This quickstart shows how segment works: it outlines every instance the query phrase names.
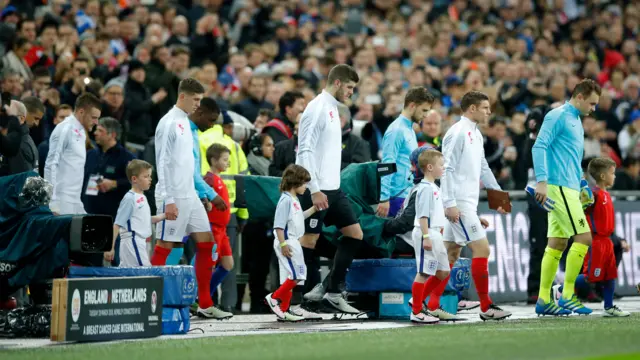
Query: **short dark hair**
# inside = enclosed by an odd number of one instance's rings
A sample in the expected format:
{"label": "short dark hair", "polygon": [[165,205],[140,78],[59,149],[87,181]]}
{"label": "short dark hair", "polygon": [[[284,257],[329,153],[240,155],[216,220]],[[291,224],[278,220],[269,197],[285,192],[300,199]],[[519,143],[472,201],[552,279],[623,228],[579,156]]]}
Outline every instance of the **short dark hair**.
{"label": "short dark hair", "polygon": [[191,52],[188,47],[179,45],[177,46],[175,46],[172,50],[172,56],[185,55],[191,56]]}
{"label": "short dark hair", "polygon": [[89,59],[86,57],[82,56],[78,56],[73,62],[74,63],[89,63]]}
{"label": "short dark hair", "polygon": [[497,125],[501,125],[506,126],[507,124],[507,122],[501,117],[496,116],[492,118],[491,118],[488,123],[489,127],[493,128],[493,127]]}
{"label": "short dark hair", "polygon": [[612,167],[616,167],[616,163],[610,158],[599,157],[591,160],[588,165],[588,171],[594,180],[598,181],[600,180],[600,176],[610,169]]}
{"label": "short dark hair", "polygon": [[55,108],[55,114],[57,117],[57,113],[62,110],[69,110],[73,111],[73,109],[70,105],[66,104],[61,104]]}
{"label": "short dark hair", "polygon": [[94,95],[88,92],[85,92],[79,96],[76,100],[74,108],[77,110],[82,109],[86,110],[90,110],[94,108],[101,109],[102,104],[100,100]]}
{"label": "short dark hair", "polygon": [[119,140],[122,133],[122,126],[118,120],[112,117],[102,117],[104,118],[100,118],[98,124],[103,127],[104,127],[108,134],[116,134],[116,140]]}
{"label": "short dark hair", "polygon": [[266,108],[261,108],[258,113],[258,116],[265,116],[270,119],[274,117],[274,111],[270,109]]}
{"label": "short dark hair", "polygon": [[143,171],[148,170],[153,168],[153,166],[149,163],[145,161],[137,159],[134,159],[129,162],[126,169],[126,175],[129,181],[131,182],[133,176],[139,176],[142,172]]}
{"label": "short dark hair", "polygon": [[416,86],[409,89],[405,96],[404,103],[405,108],[409,106],[409,104],[413,103],[417,106],[421,105],[425,103],[433,104],[435,99],[433,95],[424,87],[420,86]]}
{"label": "short dark hair", "polygon": [[460,107],[463,112],[466,112],[470,106],[475,105],[479,105],[483,101],[489,101],[489,96],[484,93],[477,91],[470,91],[463,96],[460,102]]}
{"label": "short dark hair", "polygon": [[282,178],[280,185],[280,191],[282,192],[291,190],[309,182],[311,179],[311,175],[303,166],[292,164],[287,167],[283,173]]}
{"label": "short dark hair", "polygon": [[200,106],[208,111],[218,115],[221,113],[220,107],[214,99],[209,97],[205,97],[200,101]]}
{"label": "short dark hair", "polygon": [[34,114],[35,113],[39,113],[44,114],[46,110],[44,105],[41,100],[37,97],[33,96],[30,96],[26,97],[21,100],[24,105],[25,105],[27,112],[28,113]]}
{"label": "short dark hair", "polygon": [[599,96],[601,96],[602,90],[599,84],[595,81],[591,79],[584,79],[578,83],[573,90],[572,94],[572,98],[575,98],[579,94],[583,95],[583,97],[588,97],[595,92]]}
{"label": "short dark hair", "polygon": [[192,95],[197,94],[204,94],[205,90],[201,83],[196,80],[197,79],[191,78],[186,78],[181,80],[178,87],[178,94],[182,94],[180,93]]}
{"label": "short dark hair", "polygon": [[[293,106],[296,101],[297,100],[301,98],[304,99],[304,95],[299,91],[295,90],[291,91],[288,91],[283,94],[280,98],[278,103],[279,109],[284,115],[286,107],[290,107]],[[294,119],[290,119],[291,121],[296,120]]]}
{"label": "short dark hair", "polygon": [[632,155],[630,155],[623,159],[622,166],[626,168],[636,165],[640,163],[640,158],[637,157]]}
{"label": "short dark hair", "polygon": [[347,82],[352,81],[358,84],[359,80],[359,77],[357,73],[354,68],[348,65],[344,64],[340,64],[333,67],[330,71],[328,75],[328,83],[333,84],[337,79],[341,82]]}
{"label": "short dark hair", "polygon": [[207,149],[206,154],[207,159],[206,159],[209,166],[213,165],[212,164],[212,159],[218,160],[222,155],[224,153],[230,153],[230,149],[228,148],[224,145],[218,143],[214,143]]}
{"label": "short dark hair", "polygon": [[40,66],[41,67],[36,67],[32,72],[34,76],[34,79],[38,78],[47,77],[51,77],[51,73],[49,71],[46,67]]}

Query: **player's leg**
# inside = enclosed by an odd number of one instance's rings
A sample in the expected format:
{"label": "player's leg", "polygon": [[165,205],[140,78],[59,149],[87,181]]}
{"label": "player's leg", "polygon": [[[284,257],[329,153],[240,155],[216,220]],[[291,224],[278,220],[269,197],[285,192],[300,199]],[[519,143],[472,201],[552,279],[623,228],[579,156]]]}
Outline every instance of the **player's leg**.
{"label": "player's leg", "polygon": [[[456,236],[454,228],[455,224],[447,223],[444,228],[443,245],[447,254],[447,260],[450,269],[451,269],[459,257],[461,251],[462,245],[455,243]],[[427,307],[430,314],[436,314],[440,313],[444,314],[441,320],[445,320],[445,317],[450,318],[446,315],[456,316],[445,312],[440,308],[440,299],[445,290],[446,286],[449,281],[449,276],[448,276],[433,288],[435,289],[430,294],[429,300],[427,304]],[[436,281],[435,279],[430,281]],[[442,312],[438,311],[442,310]]]}
{"label": "player's leg", "polygon": [[[316,213],[305,220],[305,234],[299,239],[302,249],[306,266],[308,270],[307,279],[303,288],[305,301],[320,302],[327,288],[320,283],[320,271],[319,258],[316,253],[315,250],[322,228],[327,211],[316,212]],[[309,189],[302,195],[298,197],[303,210],[307,210],[313,206],[311,195]]]}
{"label": "player's leg", "polygon": [[579,314],[591,314],[592,310],[584,306],[575,295],[575,282],[582,269],[585,257],[592,242],[591,231],[585,217],[579,196],[579,192],[575,190],[562,187],[558,187],[559,197],[564,205],[566,212],[560,212],[564,217],[560,219],[564,224],[565,231],[569,231],[569,235],[573,237],[573,243],[568,252],[565,268],[565,276],[563,288],[563,293],[558,305]]}
{"label": "player's leg", "polygon": [[603,247],[603,257],[606,261],[603,261],[603,270],[604,274],[603,289],[604,305],[605,311],[604,316],[613,317],[625,317],[630,316],[630,313],[621,309],[613,303],[615,288],[615,283],[618,275],[616,257],[613,243],[608,239],[602,241],[605,243]]}
{"label": "player's leg", "polygon": [[217,246],[218,263],[214,271],[210,281],[210,287],[211,295],[212,297],[218,287],[233,268],[234,262],[232,251],[229,240],[226,234],[226,227],[211,226],[213,236],[216,242]]}
{"label": "player's leg", "polygon": [[423,246],[422,229],[415,227],[412,233],[412,244],[414,248],[417,272],[412,287],[412,298],[409,303],[412,309],[410,316],[410,321],[418,323],[435,323],[440,320],[427,314],[423,309],[423,305],[425,298],[425,284],[428,279],[435,278],[437,270],[437,261],[431,251],[426,251]]}
{"label": "player's leg", "polygon": [[211,231],[206,212],[201,202],[196,198],[191,198],[185,207],[185,211],[180,209],[180,214],[184,217],[187,222],[186,231],[192,237],[196,244],[196,250],[195,269],[198,288],[198,300],[199,306],[197,312],[199,316],[209,318],[227,318],[233,315],[222,311],[213,305],[210,289],[210,283],[212,275],[213,263],[213,255],[214,238]]}
{"label": "player's leg", "polygon": [[[156,224],[156,234],[157,238],[155,247],[151,259],[151,264],[154,266],[165,266],[168,257],[174,247],[183,247],[182,240],[186,232],[187,221],[184,216],[182,217],[179,216],[176,220],[164,220]],[[176,199],[176,205],[179,212],[186,208],[185,207],[184,199]],[[162,212],[157,213],[164,213],[165,204],[163,200],[157,200],[157,209],[162,209]]]}
{"label": "player's leg", "polygon": [[[120,260],[119,267],[131,267],[142,266],[137,260],[136,253],[130,233],[126,233],[123,237],[121,234],[121,239],[119,248]],[[143,252],[146,253],[146,251]]]}
{"label": "player's leg", "polygon": [[186,244],[190,237],[189,236],[185,236],[182,241],[183,245],[182,247],[174,247],[171,251],[166,261],[166,265],[179,265],[180,262],[184,254],[184,244]]}

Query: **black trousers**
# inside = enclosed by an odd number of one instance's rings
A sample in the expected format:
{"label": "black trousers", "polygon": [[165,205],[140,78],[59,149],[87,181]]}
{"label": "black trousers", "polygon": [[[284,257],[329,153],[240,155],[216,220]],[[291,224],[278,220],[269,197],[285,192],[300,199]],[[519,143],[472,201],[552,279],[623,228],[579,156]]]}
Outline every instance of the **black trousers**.
{"label": "black trousers", "polygon": [[249,278],[248,282],[251,300],[251,312],[262,312],[264,298],[267,294],[266,285],[266,280],[270,270],[270,263],[273,256],[274,256],[272,226],[266,223],[249,221],[244,228],[243,237],[244,244],[247,244],[243,248],[243,261],[247,266]]}
{"label": "black trousers", "polygon": [[541,272],[541,263],[547,243],[547,231],[548,223],[547,212],[540,208],[533,199],[528,198],[528,213],[530,221],[529,238],[530,253],[529,272],[527,287],[528,296],[538,296]]}

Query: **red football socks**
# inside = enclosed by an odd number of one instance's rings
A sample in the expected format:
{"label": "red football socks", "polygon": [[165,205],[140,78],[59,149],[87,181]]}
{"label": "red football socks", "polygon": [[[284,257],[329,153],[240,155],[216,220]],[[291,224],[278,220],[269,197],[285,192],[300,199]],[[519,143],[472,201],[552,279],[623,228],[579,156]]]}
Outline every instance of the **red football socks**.
{"label": "red football socks", "polygon": [[[430,311],[436,311],[440,306],[440,298],[444,292],[445,288],[449,281],[450,276],[448,276],[443,280],[434,288],[430,294],[430,298],[427,306]],[[453,269],[453,264],[450,264],[450,269]],[[432,277],[435,278],[435,276]]]}
{"label": "red football socks", "polygon": [[165,248],[158,245],[156,245],[150,261],[153,267],[154,266],[164,266],[166,265],[166,261],[168,257],[171,252],[171,249]]}
{"label": "red football socks", "polygon": [[488,293],[489,284],[488,263],[488,258],[472,258],[471,273],[477,292],[481,305],[481,311],[486,312],[489,308],[492,303]]}
{"label": "red football socks", "polygon": [[427,298],[434,290],[439,285],[443,282],[435,276],[430,276],[426,282],[423,290],[422,297],[422,302],[424,302]]}
{"label": "red football socks", "polygon": [[213,242],[202,242],[200,243],[196,243],[196,250],[195,269],[198,288],[198,301],[201,309],[206,309],[214,305],[211,298],[210,289],[210,282],[212,275],[213,261],[212,256]]}
{"label": "red football socks", "polygon": [[290,279],[286,279],[284,283],[273,293],[272,298],[280,300],[280,307],[282,311],[286,311],[289,309],[290,303],[292,296],[292,291],[298,283],[295,281]]}
{"label": "red football socks", "polygon": [[412,309],[414,314],[419,314],[422,309],[422,304],[424,300],[423,295],[425,284],[426,283],[422,283],[416,282],[414,280],[412,287],[412,292],[413,300]]}

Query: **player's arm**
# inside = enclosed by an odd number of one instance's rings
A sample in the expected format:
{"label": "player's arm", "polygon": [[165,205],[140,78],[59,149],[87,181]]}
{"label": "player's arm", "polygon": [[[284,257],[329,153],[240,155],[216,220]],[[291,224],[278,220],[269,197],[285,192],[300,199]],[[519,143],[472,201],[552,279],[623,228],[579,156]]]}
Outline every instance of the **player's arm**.
{"label": "player's arm", "polygon": [[493,172],[490,168],[485,156],[484,147],[482,151],[481,164],[481,172],[480,177],[481,181],[484,185],[485,188],[495,190],[501,190],[501,188],[497,181]]}
{"label": "player's arm", "polygon": [[53,188],[52,199],[51,198],[52,211],[57,212],[56,205],[54,205],[57,201],[57,193],[56,189],[58,185],[58,177],[65,174],[60,174],[59,170],[60,158],[64,150],[68,143],[69,137],[71,133],[69,126],[65,124],[59,131],[54,131],[51,136],[49,142],[50,147],[45,164],[44,173],[44,178],[52,184]]}
{"label": "player's arm", "polygon": [[429,219],[432,212],[433,202],[433,192],[431,187],[424,187],[417,192],[416,199],[416,216],[419,220],[419,222],[423,240],[423,247],[427,250],[431,250],[431,239],[429,239],[429,229],[430,221]]}
{"label": "player's arm", "polygon": [[172,175],[176,170],[174,164],[172,164],[172,156],[175,150],[175,147],[177,136],[175,128],[175,122],[173,121],[166,124],[159,144],[156,144],[156,151],[159,151],[158,160],[156,165],[157,169],[158,181],[164,184],[166,194],[164,201],[167,204],[175,204],[175,199],[177,195],[175,186],[173,183]]}
{"label": "player's arm", "polygon": [[555,139],[557,137],[558,131],[561,125],[559,119],[551,114],[547,114],[545,117],[532,149],[532,157],[535,175],[537,182],[547,182],[548,176],[547,151],[550,145]]}
{"label": "player's arm", "polygon": [[320,191],[318,183],[319,174],[318,173],[318,165],[315,160],[315,152],[316,152],[320,135],[326,125],[322,118],[322,106],[317,112],[307,111],[309,108],[303,112],[299,125],[298,150],[298,156],[300,164],[311,174],[311,180],[309,184],[310,192],[313,194]]}
{"label": "player's arm", "polygon": [[384,226],[384,234],[388,236],[392,236],[398,234],[403,234],[413,230],[416,211],[416,207],[415,207],[417,192],[415,191],[411,191],[409,197],[406,207],[402,211],[399,216],[396,217],[387,221]]}
{"label": "player's arm", "polygon": [[112,248],[110,252],[112,256],[105,255],[105,259],[109,260],[113,260],[113,253],[115,249],[115,243],[116,239],[119,234],[120,228],[130,229],[130,220],[132,216],[133,212],[135,199],[129,193],[121,200],[116,216],[113,227],[113,233]]}
{"label": "player's arm", "polygon": [[198,195],[199,199],[205,199],[212,201],[218,195],[212,187],[208,184],[206,182],[200,173],[200,166],[199,161],[200,157],[195,153],[197,152],[194,148],[194,158],[195,162],[194,171],[194,183],[196,191]]}
{"label": "player's arm", "polygon": [[[384,136],[382,142],[382,158],[381,163],[395,163],[401,147],[403,140],[402,132],[398,130],[393,131],[387,131]],[[392,176],[383,176],[381,179],[381,183],[380,202],[389,202],[391,195],[391,184]]]}
{"label": "player's arm", "polygon": [[455,183],[454,175],[461,159],[464,145],[464,137],[459,135],[458,133],[448,133],[443,140],[442,149],[445,165],[444,173],[441,180],[442,186],[443,205],[445,209],[455,207],[457,206],[455,195],[455,187],[460,185]]}
{"label": "player's arm", "polygon": [[275,228],[277,238],[281,245],[285,242],[285,238],[284,229],[286,229],[290,213],[291,203],[291,199],[288,197],[282,196],[279,201],[277,205],[275,214],[274,219],[274,230]]}

